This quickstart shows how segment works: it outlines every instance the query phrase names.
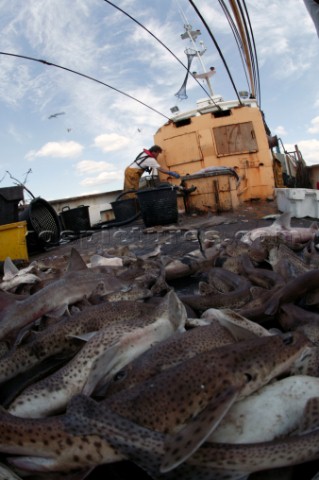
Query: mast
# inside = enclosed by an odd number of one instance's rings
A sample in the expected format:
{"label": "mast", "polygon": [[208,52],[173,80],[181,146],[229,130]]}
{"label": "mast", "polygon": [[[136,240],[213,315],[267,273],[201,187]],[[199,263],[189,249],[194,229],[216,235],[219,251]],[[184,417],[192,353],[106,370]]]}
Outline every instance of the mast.
{"label": "mast", "polygon": [[[181,36],[182,39],[189,39],[191,42],[193,47],[194,53],[197,57],[200,63],[202,69],[202,73],[193,73],[193,76],[198,79],[204,79],[205,81],[211,97],[214,95],[211,83],[209,78],[215,73],[215,69],[213,67],[207,70],[202,58],[207,49],[206,48],[203,41],[200,42],[202,50],[198,49],[196,42],[197,37],[201,35],[200,29],[193,30],[187,19],[185,14],[176,0],[181,15],[184,21],[184,25],[185,31]],[[190,48],[185,50],[186,55],[190,55],[192,53]]]}

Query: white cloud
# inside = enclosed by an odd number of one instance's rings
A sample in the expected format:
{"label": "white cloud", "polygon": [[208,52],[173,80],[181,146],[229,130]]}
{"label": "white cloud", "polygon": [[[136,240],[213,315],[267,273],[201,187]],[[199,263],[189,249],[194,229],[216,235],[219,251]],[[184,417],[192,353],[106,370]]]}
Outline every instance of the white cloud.
{"label": "white cloud", "polygon": [[[319,164],[319,140],[313,139],[309,140],[302,140],[297,143],[299,149],[306,164],[309,165]],[[295,150],[295,145],[291,144],[286,144],[288,145],[285,145],[286,150],[290,152]]]}
{"label": "white cloud", "polygon": [[99,175],[95,177],[90,177],[83,179],[80,183],[81,186],[89,187],[97,185],[105,184],[110,183],[115,180],[124,180],[123,171],[111,171],[109,172],[104,172]]}
{"label": "white cloud", "polygon": [[[283,23],[283,6],[281,1],[271,0],[267,1],[267,8],[264,8],[264,3],[253,0],[249,0],[248,8],[256,42],[259,64],[271,67],[268,72],[269,75],[279,79],[284,78],[299,77],[303,76],[305,70],[311,69],[315,52],[312,44],[309,40],[313,35],[313,28],[309,20],[309,16],[302,0],[286,0],[284,12],[285,20]],[[291,28],[297,21],[304,26],[302,29]],[[275,62],[276,57],[280,60]]]}
{"label": "white cloud", "polygon": [[312,125],[308,130],[308,132],[312,134],[319,133],[319,115],[311,120],[311,125]]}
{"label": "white cloud", "polygon": [[274,130],[276,135],[283,136],[287,134],[287,132],[284,126],[278,125],[280,126],[277,126]]}
{"label": "white cloud", "polygon": [[110,133],[112,134],[104,134],[97,136],[94,140],[94,145],[99,148],[104,152],[110,152],[122,149],[131,143],[131,142],[130,138],[125,137],[121,135],[114,133]]}
{"label": "white cloud", "polygon": [[76,165],[76,170],[80,175],[105,171],[109,171],[115,168],[114,167],[111,163],[101,161],[84,160],[79,162]]}
{"label": "white cloud", "polygon": [[[17,171],[24,172],[28,170],[27,160],[41,159],[31,179],[33,189],[46,197],[69,195],[70,189],[75,195],[92,189],[105,191],[105,184],[122,185],[124,169],[143,148],[152,145],[154,133],[167,121],[166,115],[171,116],[170,108],[177,103],[181,111],[194,108],[198,99],[206,96],[195,80],[189,77],[187,88],[188,100],[178,102],[174,95],[182,84],[186,71],[164,47],[129,18],[103,0],[73,0],[71,9],[69,0],[15,0],[11,2],[0,0],[0,29],[2,33],[2,50],[52,62],[53,65],[2,55],[0,65],[0,118],[4,126],[1,139],[5,158],[9,158]],[[298,143],[297,139],[318,137],[317,122],[319,99],[317,86],[318,70],[318,40],[310,17],[302,0],[286,0],[284,9],[281,0],[268,0],[266,10],[262,1],[246,0],[256,44],[261,81],[261,97],[267,118],[271,118],[271,130],[291,143]],[[183,63],[187,63],[185,48],[192,48],[191,42],[180,38],[186,18],[182,18],[175,2],[167,0],[120,0],[120,6],[154,33]],[[196,0],[196,5],[210,27],[220,47],[238,88],[247,89],[246,83],[236,43],[226,17],[218,3]],[[203,61],[206,66],[214,65],[217,73],[212,79],[212,89],[226,100],[234,99],[234,92],[219,54],[206,30],[190,4],[184,0],[179,0],[189,23],[203,32],[200,38],[207,48]],[[310,140],[301,150],[305,158],[316,158],[316,147],[312,148]],[[48,115],[61,110],[67,113],[58,120],[48,120]],[[59,158],[73,158],[62,173]],[[50,171],[50,182],[43,182],[43,174]],[[194,59],[193,70],[202,71],[198,61]],[[144,102],[146,106],[119,92],[124,92]],[[88,188],[79,186],[79,177]],[[72,70],[87,76],[76,75]],[[303,27],[296,29],[296,22]],[[65,133],[69,126],[73,131]],[[85,152],[82,144],[89,147]],[[42,160],[50,157],[51,162]]]}
{"label": "white cloud", "polygon": [[76,142],[72,141],[66,142],[62,141],[60,142],[49,142],[47,143],[37,151],[33,150],[27,153],[26,158],[29,160],[39,157],[53,157],[64,158],[73,157],[77,156],[81,154],[83,150],[83,146]]}

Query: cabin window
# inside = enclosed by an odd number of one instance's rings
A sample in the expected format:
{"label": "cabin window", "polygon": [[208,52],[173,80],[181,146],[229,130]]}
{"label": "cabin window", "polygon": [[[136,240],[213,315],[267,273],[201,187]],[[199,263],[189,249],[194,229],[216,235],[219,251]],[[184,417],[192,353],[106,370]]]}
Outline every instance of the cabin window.
{"label": "cabin window", "polygon": [[236,154],[258,152],[258,147],[256,137],[252,122],[247,122],[222,126],[213,128],[213,132],[217,151],[217,156],[220,156]]}
{"label": "cabin window", "polygon": [[230,109],[228,110],[219,110],[211,114],[214,116],[214,118],[218,118],[230,116],[231,115],[231,111]]}
{"label": "cabin window", "polygon": [[182,119],[175,122],[174,122],[176,127],[179,128],[184,126],[192,124],[191,123],[191,119],[189,118],[185,118],[187,119]]}

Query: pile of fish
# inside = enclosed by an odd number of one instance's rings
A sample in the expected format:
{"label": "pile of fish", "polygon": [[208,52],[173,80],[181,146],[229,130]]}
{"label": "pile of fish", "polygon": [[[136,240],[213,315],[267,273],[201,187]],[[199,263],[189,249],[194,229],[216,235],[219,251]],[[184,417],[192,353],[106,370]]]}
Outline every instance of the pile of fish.
{"label": "pile of fish", "polygon": [[[204,241],[198,232],[198,248],[178,258],[166,254],[160,244],[151,252],[138,254],[131,248],[114,247],[87,258],[74,248],[67,259],[59,257],[33,261],[27,267],[18,269],[9,257],[5,260],[0,285],[0,479],[67,480],[93,479],[99,467],[109,465],[117,466],[127,462],[140,470],[139,478],[171,480],[201,480],[292,479],[296,469],[304,467],[302,476],[305,480],[319,478],[319,255],[316,247],[318,228],[315,224],[308,228],[291,228],[289,215],[283,214],[271,226],[240,233],[236,238],[221,240],[214,235]],[[123,479],[118,471],[114,479]]]}

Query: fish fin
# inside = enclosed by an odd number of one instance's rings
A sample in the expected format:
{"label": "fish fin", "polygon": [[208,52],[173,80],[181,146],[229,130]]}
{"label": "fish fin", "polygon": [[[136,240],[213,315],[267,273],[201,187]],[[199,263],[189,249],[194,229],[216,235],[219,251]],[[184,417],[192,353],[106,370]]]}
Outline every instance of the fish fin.
{"label": "fish fin", "polygon": [[245,340],[252,338],[264,336],[269,336],[269,331],[260,325],[248,319],[236,312],[230,309],[218,309],[217,312],[217,319],[219,323],[229,331],[236,341]]}
{"label": "fish fin", "polygon": [[164,306],[167,300],[167,310],[169,313],[169,319],[176,329],[180,331],[184,331],[187,318],[187,312],[185,306],[174,291],[175,290],[170,290],[163,299]]}
{"label": "fish fin", "polygon": [[82,394],[90,396],[98,384],[102,383],[109,381],[109,376],[114,373],[114,361],[120,354],[123,350],[121,342],[117,342],[115,345],[111,345],[97,358],[94,361],[87,378],[85,384],[82,389]]}
{"label": "fish fin", "polygon": [[66,335],[66,338],[70,338],[71,339],[73,338],[81,340],[87,342],[93,338],[96,335],[97,331],[91,331],[93,332],[89,332],[81,334],[76,335],[70,334]]}
{"label": "fish fin", "polygon": [[276,219],[273,223],[270,228],[273,227],[280,227],[284,229],[290,229],[291,227],[291,223],[292,213],[290,212],[285,212],[277,218]]}
{"label": "fish fin", "polygon": [[266,315],[273,316],[277,311],[279,307],[279,303],[277,300],[276,302],[272,302],[265,308],[264,312]]}
{"label": "fish fin", "polygon": [[211,401],[207,407],[203,410],[183,428],[179,432],[174,435],[169,436],[164,445],[165,451],[165,456],[160,468],[161,473],[165,473],[175,468],[188,459],[205,441],[215,429],[237,399],[240,393],[241,388],[229,386]]}
{"label": "fish fin", "polygon": [[304,414],[300,422],[298,430],[300,434],[304,434],[313,432],[319,428],[319,397],[313,397],[308,400],[304,409]]}
{"label": "fish fin", "polygon": [[8,462],[15,467],[19,469],[26,470],[30,470],[34,472],[47,472],[51,470],[55,470],[58,464],[56,459],[51,457],[37,456],[24,456],[11,456]]}
{"label": "fish fin", "polygon": [[68,304],[66,303],[46,313],[46,317],[47,316],[55,318],[58,318],[62,316],[67,310],[68,312]]}
{"label": "fish fin", "polygon": [[84,270],[88,269],[88,268],[85,262],[78,251],[73,247],[72,247],[68,263],[66,270],[67,272],[74,271]]}
{"label": "fish fin", "polygon": [[2,280],[6,281],[11,279],[19,273],[19,270],[13,262],[10,257],[6,257],[4,263],[3,267],[4,275]]}
{"label": "fish fin", "polygon": [[[275,294],[276,295],[271,296],[265,305],[264,312],[267,315],[272,316],[276,314],[280,306],[280,296]],[[280,289],[278,292],[280,293]]]}

